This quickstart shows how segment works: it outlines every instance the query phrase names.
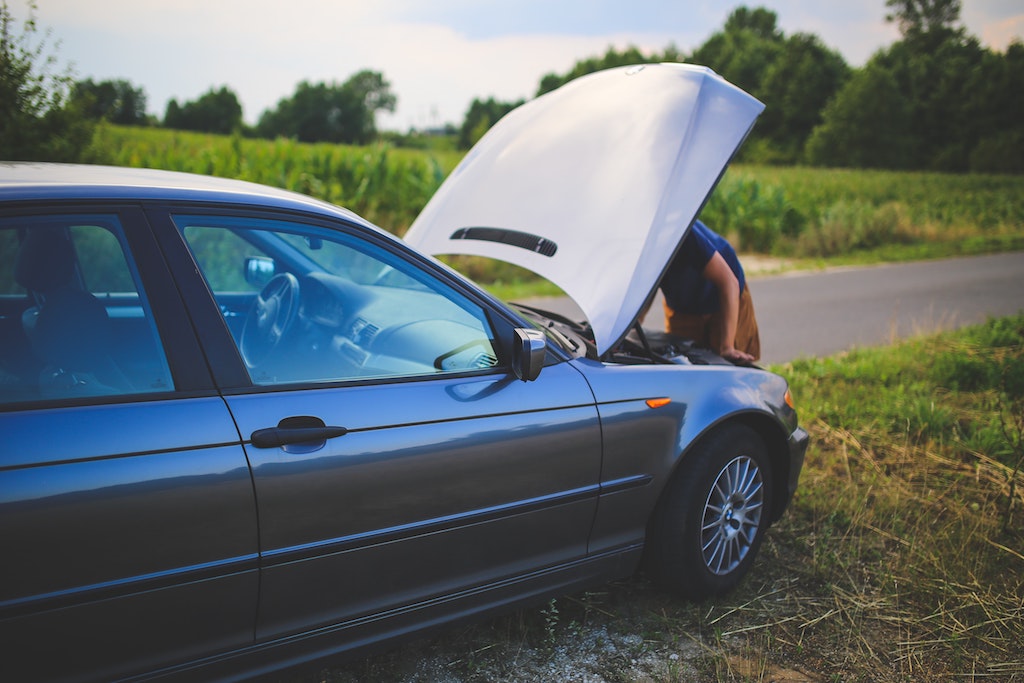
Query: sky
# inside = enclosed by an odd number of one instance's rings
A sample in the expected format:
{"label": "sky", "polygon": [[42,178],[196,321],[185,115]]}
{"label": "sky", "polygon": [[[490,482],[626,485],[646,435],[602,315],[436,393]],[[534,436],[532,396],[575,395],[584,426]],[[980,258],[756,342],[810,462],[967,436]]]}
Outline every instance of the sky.
{"label": "sky", "polygon": [[[262,112],[293,94],[299,81],[342,83],[363,68],[381,72],[398,98],[395,112],[378,114],[378,128],[403,131],[452,123],[459,125],[474,98],[510,101],[533,97],[544,74],[568,72],[578,60],[604,53],[609,48],[637,47],[646,54],[663,51],[670,44],[687,54],[720,29],[736,6],[765,7],[777,13],[779,27],[787,36],[800,32],[815,34],[853,66],[862,66],[874,52],[900,39],[895,25],[885,22],[885,0],[767,0],[744,2],[712,0],[280,0],[37,0],[36,20],[41,29],[50,31],[59,65],[71,65],[76,79],[127,80],[146,92],[149,112],[162,119],[169,100],[193,101],[212,88],[228,87],[238,95],[246,122],[255,123]],[[994,50],[1004,51],[1012,40],[1024,37],[1024,3],[1020,0],[962,0],[961,20],[969,33]],[[3,0],[19,22],[28,17],[28,0]]]}

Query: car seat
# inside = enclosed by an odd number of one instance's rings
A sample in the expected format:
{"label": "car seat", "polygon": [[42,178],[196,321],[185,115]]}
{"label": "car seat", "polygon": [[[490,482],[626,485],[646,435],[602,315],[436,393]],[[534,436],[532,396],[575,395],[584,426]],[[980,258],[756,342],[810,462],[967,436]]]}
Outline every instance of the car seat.
{"label": "car seat", "polygon": [[110,355],[111,327],[105,306],[93,295],[81,287],[75,276],[75,252],[65,229],[57,226],[38,226],[29,229],[20,246],[15,269],[15,280],[34,297],[37,305],[26,310],[21,320],[33,352],[46,366],[40,374],[40,395],[44,398],[103,395],[132,392],[131,383]]}

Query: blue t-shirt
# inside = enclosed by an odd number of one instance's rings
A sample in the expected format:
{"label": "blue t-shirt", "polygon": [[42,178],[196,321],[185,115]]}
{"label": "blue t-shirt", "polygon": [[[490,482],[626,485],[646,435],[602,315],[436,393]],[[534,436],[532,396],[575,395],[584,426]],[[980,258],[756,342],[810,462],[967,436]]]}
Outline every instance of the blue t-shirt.
{"label": "blue t-shirt", "polygon": [[695,221],[682,243],[663,279],[660,286],[668,304],[674,311],[690,314],[708,314],[717,312],[720,306],[717,288],[701,274],[715,253],[720,253],[738,279],[741,293],[745,287],[745,275],[733,248],[726,240],[699,221]]}

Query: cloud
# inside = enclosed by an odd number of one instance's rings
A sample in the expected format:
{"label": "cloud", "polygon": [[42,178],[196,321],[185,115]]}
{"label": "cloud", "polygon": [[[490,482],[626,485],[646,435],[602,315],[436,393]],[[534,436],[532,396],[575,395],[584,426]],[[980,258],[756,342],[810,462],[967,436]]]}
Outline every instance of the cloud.
{"label": "cloud", "polygon": [[663,48],[665,44],[644,36],[630,35],[593,37],[553,35],[527,35],[475,40],[443,26],[406,25],[401,30],[393,26],[388,42],[396,41],[405,47],[401,56],[381,54],[379,63],[400,98],[401,116],[387,117],[382,123],[400,123],[404,116],[408,125],[423,126],[447,122],[460,123],[473,98],[511,101],[533,97],[543,76],[549,72],[567,72],[581,56],[604,53],[611,45],[619,48],[634,45],[651,50]]}
{"label": "cloud", "polygon": [[1024,14],[990,22],[982,26],[980,32],[980,37],[983,43],[996,50],[1004,52],[1013,41],[1021,42],[1024,35]]}

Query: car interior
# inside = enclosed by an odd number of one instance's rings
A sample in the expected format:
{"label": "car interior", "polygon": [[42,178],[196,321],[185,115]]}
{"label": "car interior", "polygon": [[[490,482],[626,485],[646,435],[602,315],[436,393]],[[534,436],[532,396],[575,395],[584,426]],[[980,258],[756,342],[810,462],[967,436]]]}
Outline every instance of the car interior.
{"label": "car interior", "polygon": [[386,262],[386,254],[359,250],[346,243],[323,238],[242,226],[216,227],[216,220],[190,217],[183,233],[217,302],[255,384],[272,384],[401,377],[490,368],[497,364],[494,339],[482,313],[453,292],[437,291],[437,283],[426,284]]}
{"label": "car interior", "polygon": [[[62,220],[50,220],[19,229],[5,230],[5,243],[17,243],[16,249],[6,250],[0,268],[2,280],[11,283],[0,295],[0,398],[5,403],[33,400],[104,396],[168,390],[173,386],[170,374],[156,340],[155,329],[129,273],[117,273],[119,281],[127,280],[135,291],[91,292],[84,284],[87,271],[99,282],[111,279],[99,270],[127,267],[117,239],[102,226],[73,226]],[[82,262],[75,247],[75,237],[89,245],[90,260]]]}

